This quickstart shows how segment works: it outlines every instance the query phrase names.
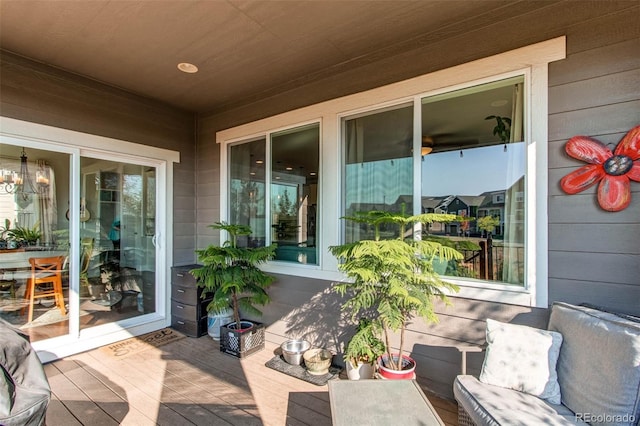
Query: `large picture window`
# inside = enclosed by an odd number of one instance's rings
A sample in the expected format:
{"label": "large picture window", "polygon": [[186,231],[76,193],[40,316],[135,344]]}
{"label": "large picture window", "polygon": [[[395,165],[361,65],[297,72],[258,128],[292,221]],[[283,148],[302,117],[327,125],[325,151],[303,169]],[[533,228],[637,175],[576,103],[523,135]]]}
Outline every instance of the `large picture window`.
{"label": "large picture window", "polygon": [[[345,216],[351,216],[356,212],[373,210],[395,212],[405,211],[411,213],[413,204],[412,196],[413,180],[412,152],[413,140],[413,106],[409,104],[385,110],[347,118],[343,120],[345,158],[344,179],[345,188],[344,193]],[[374,230],[355,224],[346,223],[345,236],[346,243],[366,238],[372,238]],[[396,234],[392,230],[388,230],[392,236]]]}
{"label": "large picture window", "polygon": [[[421,213],[447,213],[465,217],[464,221],[442,224],[434,223],[422,231],[422,238],[435,240],[456,248],[464,254],[464,260],[434,265],[441,275],[461,279],[524,286],[526,258],[525,235],[526,166],[524,134],[524,76],[516,76],[457,90],[421,97],[420,102],[407,104],[343,118],[344,179],[343,206],[345,216],[371,210],[414,213],[414,203],[419,203]],[[372,230],[358,223],[345,223],[344,242],[351,242],[372,237]],[[420,199],[414,199],[414,182],[420,182]],[[414,169],[414,157],[421,157],[420,169]],[[414,123],[415,108],[419,108],[420,123]],[[421,134],[421,140],[416,144],[413,137]]]}
{"label": "large picture window", "polygon": [[230,176],[229,193],[229,222],[232,223],[250,226],[253,232],[250,237],[240,237],[238,244],[245,247],[250,246],[264,246],[266,242],[265,194],[266,190],[265,182],[266,176],[265,160],[266,162],[265,138],[232,146],[229,149]]}
{"label": "large picture window", "polygon": [[277,247],[275,260],[305,264],[318,264],[317,231],[318,199],[319,149],[319,125],[315,123],[303,126],[272,133],[268,135],[269,145],[266,138],[230,146],[229,150],[230,166],[230,197],[229,218],[231,223],[243,224],[251,226],[253,234],[238,244],[257,246],[274,243]]}
{"label": "large picture window", "polygon": [[432,225],[429,230],[423,230],[425,238],[446,239],[448,243],[457,247],[465,256],[464,261],[450,261],[440,272],[445,275],[523,286],[525,274],[525,220],[523,216],[526,193],[525,186],[526,166],[524,134],[524,77],[520,76],[438,95],[422,98],[422,166],[421,191],[423,212],[449,213],[467,217],[468,221]]}

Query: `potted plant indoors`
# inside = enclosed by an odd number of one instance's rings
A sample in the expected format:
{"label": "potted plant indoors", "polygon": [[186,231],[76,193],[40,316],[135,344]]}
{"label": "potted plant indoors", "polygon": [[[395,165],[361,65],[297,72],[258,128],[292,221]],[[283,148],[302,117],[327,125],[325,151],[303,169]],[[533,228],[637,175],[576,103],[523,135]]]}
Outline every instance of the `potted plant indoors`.
{"label": "potted plant indoors", "polygon": [[510,117],[503,117],[494,115],[490,115],[485,118],[485,120],[496,120],[496,125],[493,130],[493,135],[498,136],[501,141],[505,143],[509,141],[512,121]]}
{"label": "potted plant indoors", "polygon": [[252,234],[251,228],[246,225],[217,222],[209,227],[228,233],[229,239],[220,246],[211,245],[201,250],[196,250],[201,267],[190,270],[199,286],[204,288],[202,298],[213,297],[207,307],[208,312],[221,312],[231,307],[233,311],[233,322],[220,327],[220,351],[242,358],[264,347],[264,328],[262,324],[240,318],[242,314],[259,315],[263,314],[255,305],[265,305],[270,299],[266,290],[273,281],[273,277],[260,270],[258,266],[273,258],[275,254],[276,245],[260,247],[238,247],[238,238]]}
{"label": "potted plant indoors", "polygon": [[359,320],[355,335],[351,338],[345,348],[344,355],[344,360],[348,378],[351,380],[370,379],[374,377],[375,367],[374,365],[378,358],[385,353],[385,344],[378,338],[378,334],[375,329],[376,324],[369,319],[363,317]]}
{"label": "potted plant indoors", "polygon": [[17,225],[13,228],[6,231],[7,240],[16,242],[20,246],[34,246],[39,242],[37,241],[41,238],[40,223],[41,222],[37,221],[32,228]]}
{"label": "potted plant indoors", "polygon": [[[458,291],[457,286],[441,280],[433,268],[432,262],[435,257],[447,260],[462,258],[462,254],[453,248],[434,241],[407,237],[406,231],[413,229],[414,224],[423,223],[461,221],[465,219],[455,215],[430,213],[411,216],[401,213],[371,211],[359,213],[344,219],[373,227],[374,239],[367,239],[330,247],[330,251],[340,262],[339,269],[346,274],[349,281],[334,283],[333,290],[347,299],[343,302],[342,309],[350,315],[353,321],[364,315],[369,317],[373,324],[372,330],[380,330],[384,338],[385,354],[378,359],[379,373],[388,378],[412,378],[415,361],[405,354],[404,341],[407,324],[415,317],[420,317],[429,322],[437,322],[438,318],[434,311],[433,301],[435,297],[449,303],[446,293]],[[397,231],[393,238],[381,239],[380,227],[384,224],[391,224]],[[394,333],[399,333],[399,346],[396,353],[392,348],[391,338]],[[386,375],[384,371],[390,371],[391,377]]]}

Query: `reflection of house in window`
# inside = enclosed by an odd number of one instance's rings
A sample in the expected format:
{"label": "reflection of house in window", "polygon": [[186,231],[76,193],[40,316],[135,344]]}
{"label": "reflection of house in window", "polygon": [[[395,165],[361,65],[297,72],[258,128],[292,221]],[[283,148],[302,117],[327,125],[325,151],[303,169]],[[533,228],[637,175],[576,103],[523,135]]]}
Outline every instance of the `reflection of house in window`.
{"label": "reflection of house in window", "polygon": [[486,192],[482,194],[483,200],[478,210],[478,217],[491,216],[499,219],[500,221],[494,232],[494,236],[500,236],[503,234],[504,224],[505,192],[505,190],[494,191]]}

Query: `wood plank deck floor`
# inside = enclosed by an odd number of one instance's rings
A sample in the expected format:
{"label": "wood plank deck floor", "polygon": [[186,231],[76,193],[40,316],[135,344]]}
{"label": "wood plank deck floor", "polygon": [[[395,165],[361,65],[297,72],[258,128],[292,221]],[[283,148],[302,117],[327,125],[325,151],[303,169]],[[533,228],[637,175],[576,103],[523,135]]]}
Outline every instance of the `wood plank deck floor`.
{"label": "wood plank deck floor", "polygon": [[[103,350],[97,349],[46,364],[45,368],[52,390],[52,398],[45,423],[49,426],[98,425],[275,425],[331,425],[331,416],[327,386],[317,386],[265,367],[265,363],[272,358],[278,345],[267,341],[265,349],[242,360],[220,353],[218,343],[205,336],[198,339],[188,337],[123,358],[117,358]],[[457,408],[455,403],[428,395],[431,402],[447,425],[457,426]]]}

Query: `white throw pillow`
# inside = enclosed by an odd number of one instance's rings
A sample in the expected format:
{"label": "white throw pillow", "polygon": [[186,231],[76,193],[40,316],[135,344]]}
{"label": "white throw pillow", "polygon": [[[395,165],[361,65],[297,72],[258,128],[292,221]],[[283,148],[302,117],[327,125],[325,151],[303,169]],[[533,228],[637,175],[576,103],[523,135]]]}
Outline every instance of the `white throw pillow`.
{"label": "white throw pillow", "polygon": [[561,404],[561,396],[556,369],[559,353],[563,338],[560,333],[519,325],[504,323],[487,318],[486,339],[488,344],[482,369],[479,379],[483,383],[512,389],[534,395],[553,404]]}

